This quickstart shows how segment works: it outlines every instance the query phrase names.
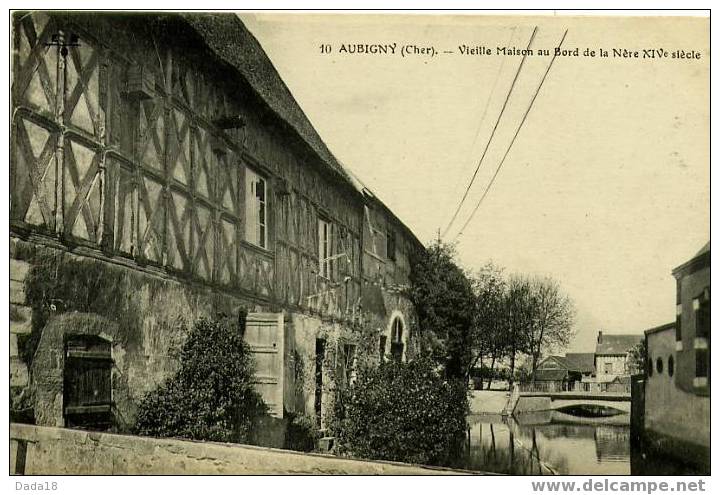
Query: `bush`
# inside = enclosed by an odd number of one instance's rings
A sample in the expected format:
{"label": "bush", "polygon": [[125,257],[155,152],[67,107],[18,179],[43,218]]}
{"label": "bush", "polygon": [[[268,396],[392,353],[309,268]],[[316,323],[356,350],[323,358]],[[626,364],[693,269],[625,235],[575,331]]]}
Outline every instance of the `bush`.
{"label": "bush", "polygon": [[19,423],[34,424],[35,422],[33,402],[29,389],[25,388],[10,387],[10,421]]}
{"label": "bush", "polygon": [[317,440],[320,438],[320,435],[314,419],[304,414],[298,414],[290,412],[286,412],[286,419],[288,422],[285,438],[285,444],[283,448],[297,451],[310,452],[315,450]]}
{"label": "bush", "polygon": [[180,353],[180,366],[178,372],[163,385],[145,396],[139,407],[135,429],[136,434],[159,437],[176,437],[200,440],[245,443],[249,442],[258,419],[267,412],[267,408],[252,384],[254,370],[249,348],[243,340],[241,331],[228,320],[215,321],[200,319],[192,329]]}
{"label": "bush", "polygon": [[417,360],[409,363],[387,362],[378,367],[359,370],[357,379],[351,388],[339,393],[339,398],[336,402],[334,432],[338,439],[339,451],[359,457],[427,464],[443,464],[454,451],[466,430],[466,416],[468,412],[467,392],[462,381],[448,382],[438,375],[432,362],[425,360]]}

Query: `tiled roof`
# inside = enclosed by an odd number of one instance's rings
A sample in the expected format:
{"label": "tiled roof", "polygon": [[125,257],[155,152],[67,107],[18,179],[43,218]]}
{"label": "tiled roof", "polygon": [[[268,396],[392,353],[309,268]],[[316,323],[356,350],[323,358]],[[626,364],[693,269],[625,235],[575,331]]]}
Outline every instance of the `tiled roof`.
{"label": "tiled roof", "polygon": [[563,369],[551,369],[547,370],[545,369],[539,370],[541,369],[535,371],[535,381],[556,381],[563,380],[567,375],[567,370]]}
{"label": "tiled roof", "polygon": [[567,353],[565,357],[569,370],[578,371],[585,373],[589,373],[593,372],[595,367],[594,364],[595,358],[594,353]]}
{"label": "tiled roof", "polygon": [[627,353],[629,349],[643,340],[643,335],[621,335],[603,334],[600,342],[597,342],[595,354],[598,355],[623,355]]}
{"label": "tiled roof", "polygon": [[[328,148],[284,82],[260,44],[237,15],[230,13],[184,13],[179,15],[199,34],[210,49],[221,59],[230,65],[242,76],[265,103],[300,136],[321,159],[325,165],[361,194],[371,192],[334,155]],[[420,247],[423,245],[414,234],[375,194],[371,193],[372,197],[389,212]]]}
{"label": "tiled roof", "polygon": [[327,147],[287,87],[258,41],[249,31],[239,17],[232,13],[184,13],[179,15],[199,34],[210,49],[223,60],[237,70],[272,110],[293,128],[324,162],[328,166],[351,183],[347,173]]}
{"label": "tiled roof", "polygon": [[546,360],[553,360],[557,362],[559,366],[565,369],[569,368],[568,367],[568,364],[564,356],[554,355],[546,357]]}
{"label": "tiled roof", "polygon": [[592,373],[594,370],[594,353],[569,353],[564,356],[554,355],[548,356],[541,364],[545,363],[550,360],[555,361],[562,370],[575,371],[585,373]]}
{"label": "tiled roof", "polygon": [[666,324],[651,328],[644,331],[645,335],[648,335],[664,331],[673,330],[675,326],[675,322],[671,322]]}

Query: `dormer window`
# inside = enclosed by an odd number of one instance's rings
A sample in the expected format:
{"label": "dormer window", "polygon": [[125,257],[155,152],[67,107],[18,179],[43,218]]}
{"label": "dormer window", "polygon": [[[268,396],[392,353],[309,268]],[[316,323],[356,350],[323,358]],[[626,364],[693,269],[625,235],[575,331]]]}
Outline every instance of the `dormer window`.
{"label": "dormer window", "polygon": [[392,261],[396,261],[396,238],[394,230],[388,228],[387,237],[387,246],[386,244],[387,252],[387,258]]}

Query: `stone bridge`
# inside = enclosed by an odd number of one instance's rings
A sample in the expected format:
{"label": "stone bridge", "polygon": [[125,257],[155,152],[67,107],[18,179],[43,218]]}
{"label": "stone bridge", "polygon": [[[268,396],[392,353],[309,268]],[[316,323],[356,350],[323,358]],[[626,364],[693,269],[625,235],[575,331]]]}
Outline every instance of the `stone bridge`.
{"label": "stone bridge", "polygon": [[612,408],[622,411],[626,413],[630,413],[631,405],[631,395],[627,393],[575,392],[521,392],[516,406],[514,412],[526,412],[546,410],[555,410],[575,406],[598,406]]}

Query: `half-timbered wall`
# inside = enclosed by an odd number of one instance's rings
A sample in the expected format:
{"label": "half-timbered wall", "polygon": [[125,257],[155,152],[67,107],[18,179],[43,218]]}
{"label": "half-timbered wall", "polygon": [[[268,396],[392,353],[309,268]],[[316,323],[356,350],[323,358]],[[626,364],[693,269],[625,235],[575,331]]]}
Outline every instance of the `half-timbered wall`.
{"label": "half-timbered wall", "polygon": [[62,56],[59,47],[50,44],[64,41],[60,28],[53,19],[42,13],[19,17],[14,34],[13,137],[11,168],[11,220],[46,232],[59,233],[93,244],[99,243],[103,232],[102,216],[104,181],[103,150],[106,140],[107,70],[102,52],[91,45],[70,46]]}
{"label": "half-timbered wall", "polygon": [[[81,244],[101,250],[108,256],[129,258],[141,265],[154,266],[169,273],[249,296],[268,304],[341,318],[356,307],[360,292],[362,213],[358,194],[322,168],[319,159],[288,138],[287,132],[230,69],[194,44],[183,48],[180,33],[169,43],[170,29],[159,29],[149,22],[93,17],[62,16],[34,13],[15,18],[14,47],[12,197],[11,217],[15,229],[45,233],[71,244]],[[266,249],[245,241],[245,172],[249,168],[267,180],[268,242]],[[334,223],[332,279],[319,275],[317,222],[320,217]],[[239,116],[244,125],[220,130],[217,118]]]}
{"label": "half-timbered wall", "polygon": [[[348,178],[330,167],[252,88],[234,67],[217,57],[182,18],[174,15],[70,14],[40,12],[14,15],[11,168],[11,227],[16,258],[49,280],[62,279],[71,287],[86,287],[91,273],[115,283],[96,287],[89,296],[73,298],[61,285],[53,295],[68,312],[113,328],[114,338],[123,345],[116,364],[122,378],[113,398],[126,422],[131,421],[136,401],[175,369],[174,351],[184,338],[177,328],[190,325],[200,315],[232,314],[239,305],[254,305],[254,311],[288,312],[293,316],[284,336],[305,362],[315,363],[316,338],[330,338],[339,348],[326,350],[329,357],[353,342],[342,322],[357,315],[356,310],[373,312],[385,334],[400,313],[409,338],[415,325],[412,306],[400,288],[409,282],[409,255],[419,244],[380,203],[369,201]],[[259,209],[247,205],[249,177],[261,177],[265,182],[266,241],[256,245],[245,235]],[[41,416],[56,406],[57,384],[45,387],[43,377],[54,379],[47,361],[36,361],[32,372]],[[314,380],[309,380],[310,389],[284,406],[314,415]],[[319,221],[331,225],[325,259],[329,269],[320,271]],[[38,307],[25,306],[25,292],[15,291],[15,316],[31,315]],[[62,276],[44,271],[50,257],[67,270]],[[295,353],[284,356],[288,377],[296,370]],[[395,257],[387,254],[387,234],[395,233]],[[41,339],[40,348],[55,349]],[[17,333],[29,331],[16,323]],[[319,403],[327,405],[324,391]],[[76,331],[76,321],[66,325]]]}

